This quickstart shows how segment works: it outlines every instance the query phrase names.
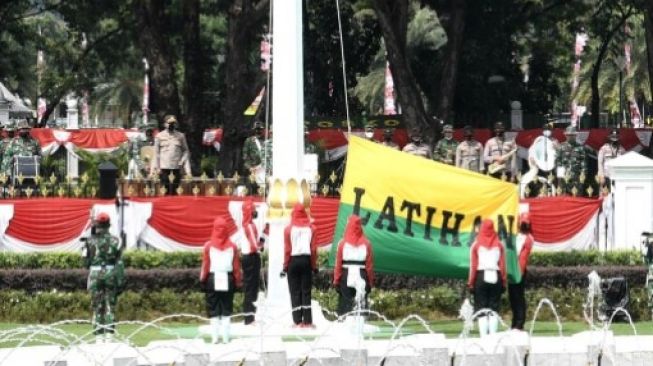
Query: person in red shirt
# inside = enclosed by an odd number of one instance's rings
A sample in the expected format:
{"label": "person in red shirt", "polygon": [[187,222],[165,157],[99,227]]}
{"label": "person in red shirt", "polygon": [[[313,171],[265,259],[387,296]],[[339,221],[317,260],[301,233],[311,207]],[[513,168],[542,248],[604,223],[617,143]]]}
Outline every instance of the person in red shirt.
{"label": "person in red shirt", "polygon": [[311,222],[302,204],[298,203],[294,207],[291,216],[291,221],[284,231],[284,259],[282,277],[287,277],[291,301],[294,326],[299,327],[313,327],[311,302],[312,274],[317,272],[317,253],[315,231],[315,226]]}
{"label": "person in red shirt", "polygon": [[[500,301],[507,277],[505,262],[505,251],[494,228],[493,220],[487,219],[481,223],[480,230],[470,250],[470,269],[468,279],[468,286],[474,293],[474,312],[484,309],[488,309],[498,313],[500,305]],[[479,332],[482,337],[490,333],[496,333],[498,326],[498,314],[482,314],[478,319]]]}
{"label": "person in red shirt", "polygon": [[239,254],[236,246],[229,238],[229,228],[224,218],[219,217],[214,220],[211,238],[204,245],[200,275],[200,282],[205,291],[205,299],[207,312],[210,319],[212,343],[218,343],[220,332],[224,343],[229,343],[230,317],[233,311],[233,300],[235,290],[241,286],[241,274]]}
{"label": "person in red shirt", "polygon": [[[370,243],[363,231],[360,217],[355,214],[349,217],[343,237],[338,244],[333,284],[339,294],[339,298],[337,312],[341,316],[350,312],[354,309],[357,288],[364,289],[364,303],[366,300],[374,283],[373,260],[373,251]],[[361,304],[362,307],[366,307],[366,304]]]}
{"label": "person in red shirt", "polygon": [[527,270],[529,256],[533,246],[534,240],[531,231],[531,225],[530,218],[528,213],[521,213],[519,220],[519,232],[516,238],[516,248],[519,258],[519,266],[522,280],[518,283],[509,283],[508,288],[509,299],[513,315],[511,329],[523,330],[525,321],[527,306],[525,298],[525,277]]}
{"label": "person in red shirt", "polygon": [[260,283],[261,258],[260,255],[261,246],[259,233],[254,220],[257,214],[255,208],[254,203],[249,199],[243,202],[242,211],[242,224],[240,229],[241,233],[239,237],[239,246],[242,257],[242,261],[244,280],[244,288],[243,309],[246,314],[244,318],[245,325],[253,323],[255,319],[254,314],[256,310],[254,303],[257,299]]}

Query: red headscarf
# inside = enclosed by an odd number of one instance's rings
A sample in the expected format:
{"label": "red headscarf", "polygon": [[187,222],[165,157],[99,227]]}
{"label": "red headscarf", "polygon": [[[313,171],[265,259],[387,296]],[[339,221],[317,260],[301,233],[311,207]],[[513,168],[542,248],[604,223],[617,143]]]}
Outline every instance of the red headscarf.
{"label": "red headscarf", "polygon": [[291,216],[291,226],[310,226],[310,220],[302,204],[296,203],[293,208]]}
{"label": "red headscarf", "polygon": [[229,236],[233,235],[234,234],[238,231],[238,226],[237,226],[235,221],[231,215],[232,214],[226,213],[228,214],[224,215],[223,219],[225,222],[226,227],[228,235]]}
{"label": "red headscarf", "polygon": [[217,217],[214,221],[210,240],[211,246],[215,247],[222,250],[226,248],[228,243],[229,233],[229,228],[225,219],[221,217]]}
{"label": "red headscarf", "polygon": [[367,242],[367,240],[363,232],[360,217],[356,215],[351,215],[348,220],[343,237],[344,241],[352,245],[357,246],[361,245]]}
{"label": "red headscarf", "polygon": [[489,219],[482,220],[480,231],[476,239],[477,242],[482,246],[487,248],[498,247],[502,247],[500,242],[497,234],[495,230],[494,231],[494,226],[493,221]]}
{"label": "red headscarf", "polygon": [[254,203],[249,199],[245,201],[244,200],[242,207],[242,225],[243,227],[252,222],[253,220],[253,214],[255,210]]}

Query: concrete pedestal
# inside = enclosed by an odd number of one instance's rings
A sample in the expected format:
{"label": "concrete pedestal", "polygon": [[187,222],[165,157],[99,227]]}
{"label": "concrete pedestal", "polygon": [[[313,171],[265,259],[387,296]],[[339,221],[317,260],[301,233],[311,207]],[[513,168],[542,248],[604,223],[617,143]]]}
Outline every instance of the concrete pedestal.
{"label": "concrete pedestal", "polygon": [[614,230],[614,238],[613,249],[639,249],[641,234],[645,231],[649,232],[653,231],[653,161],[635,152],[629,152],[608,162],[607,166],[613,185],[614,212],[613,216]]}

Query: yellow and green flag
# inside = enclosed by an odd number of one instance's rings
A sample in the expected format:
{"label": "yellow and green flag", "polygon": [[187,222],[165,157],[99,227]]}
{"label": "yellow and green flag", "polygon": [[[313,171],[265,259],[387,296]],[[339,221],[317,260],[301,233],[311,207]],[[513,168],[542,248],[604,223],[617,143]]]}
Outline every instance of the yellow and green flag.
{"label": "yellow and green flag", "polygon": [[374,257],[374,270],[378,272],[411,274],[445,278],[467,278],[469,266],[469,249],[475,238],[474,228],[480,225],[481,220],[491,218],[506,250],[506,262],[510,280],[519,281],[520,277],[514,243],[519,200],[517,186],[476,173],[407,154],[351,135],[349,142],[347,162],[333,245],[330,257],[330,265],[335,263],[336,246],[343,234],[347,219],[354,212],[362,218],[364,232],[373,245]]}

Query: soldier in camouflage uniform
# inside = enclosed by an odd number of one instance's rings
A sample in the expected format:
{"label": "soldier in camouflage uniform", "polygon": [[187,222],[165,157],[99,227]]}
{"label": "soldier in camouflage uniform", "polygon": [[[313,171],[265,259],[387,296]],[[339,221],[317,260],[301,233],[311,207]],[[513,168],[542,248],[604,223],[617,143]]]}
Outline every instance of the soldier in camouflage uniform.
{"label": "soldier in camouflage uniform", "polygon": [[579,144],[576,140],[577,131],[573,126],[569,126],[565,131],[566,141],[558,146],[558,150],[556,158],[558,185],[562,190],[563,194],[569,195],[573,195],[575,187],[576,195],[584,195],[584,185],[580,178],[581,176],[586,176],[587,172],[586,156],[587,154],[586,149],[583,145]]}
{"label": "soldier in camouflage uniform", "polygon": [[8,176],[13,175],[14,159],[15,156],[39,156],[41,152],[40,146],[38,142],[30,136],[30,130],[31,128],[26,120],[19,122],[17,128],[19,131],[19,137],[13,139],[7,144],[2,156],[2,171]]}
{"label": "soldier in camouflage uniform", "polygon": [[146,146],[154,146],[154,143],[152,126],[148,125],[144,127],[146,132],[142,135],[140,134],[129,140],[128,145],[129,164],[128,169],[128,179],[135,179],[142,178],[145,174],[151,162],[142,160],[141,154],[142,148]]}
{"label": "soldier in camouflage uniform", "polygon": [[453,138],[453,127],[448,124],[443,127],[444,138],[440,139],[437,143],[433,152],[433,159],[439,162],[450,165],[455,165],[455,161],[456,151],[458,144]]}
{"label": "soldier in camouflage uniform", "polygon": [[116,320],[114,312],[119,294],[123,291],[125,281],[124,266],[121,258],[122,250],[119,244],[119,239],[109,233],[110,219],[106,213],[100,213],[95,219],[95,232],[87,242],[87,264],[89,268],[88,287],[91,293],[94,331],[96,335],[114,333]]}
{"label": "soldier in camouflage uniform", "polygon": [[253,129],[254,134],[246,139],[243,145],[243,164],[248,174],[261,174],[263,167],[263,150],[265,147],[265,140],[263,132],[263,124],[260,122],[255,122]]}
{"label": "soldier in camouflage uniform", "polygon": [[460,143],[456,149],[456,166],[460,168],[482,173],[484,169],[483,150],[483,145],[479,142],[473,139],[474,130],[470,125],[464,127],[464,134],[465,140]]}
{"label": "soldier in camouflage uniform", "polygon": [[597,157],[599,185],[603,188],[611,189],[611,182],[607,168],[607,162],[626,153],[624,147],[620,145],[619,136],[619,132],[617,129],[613,129],[608,137],[608,141],[600,148]]}

